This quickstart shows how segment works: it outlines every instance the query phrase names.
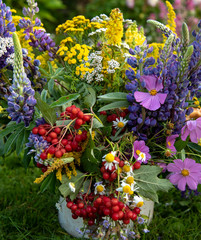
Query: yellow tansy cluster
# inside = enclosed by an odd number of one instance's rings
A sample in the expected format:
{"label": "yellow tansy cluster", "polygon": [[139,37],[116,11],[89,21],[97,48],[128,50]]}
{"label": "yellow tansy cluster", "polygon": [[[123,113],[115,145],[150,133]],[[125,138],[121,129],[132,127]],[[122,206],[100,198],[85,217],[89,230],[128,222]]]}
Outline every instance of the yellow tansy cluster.
{"label": "yellow tansy cluster", "polygon": [[145,43],[146,37],[144,35],[144,31],[142,27],[139,31],[135,22],[131,25],[130,25],[128,29],[126,30],[125,35],[125,42],[131,47],[143,45],[144,41]]}
{"label": "yellow tansy cluster", "polygon": [[105,36],[108,42],[108,44],[115,45],[120,45],[122,37],[123,37],[123,16],[119,9],[117,8],[115,9],[113,9],[110,14],[110,19],[106,24],[106,31]]}
{"label": "yellow tansy cluster", "polygon": [[92,71],[95,69],[93,68],[88,67],[91,65],[87,62],[88,63],[82,64],[81,63],[78,67],[77,65],[75,73],[78,77],[79,76],[79,74],[82,79],[87,72],[92,73]]}

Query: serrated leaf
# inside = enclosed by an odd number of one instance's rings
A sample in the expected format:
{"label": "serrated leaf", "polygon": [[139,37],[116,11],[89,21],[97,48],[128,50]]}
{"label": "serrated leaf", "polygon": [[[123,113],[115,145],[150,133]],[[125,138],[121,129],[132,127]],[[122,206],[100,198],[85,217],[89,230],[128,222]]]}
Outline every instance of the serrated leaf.
{"label": "serrated leaf", "polygon": [[71,95],[64,96],[60,98],[56,101],[51,104],[50,107],[56,107],[61,106],[65,104],[73,101],[77,99],[80,95],[81,94],[69,94]]}
{"label": "serrated leaf", "polygon": [[54,91],[54,79],[53,78],[49,80],[48,83],[48,89],[51,95],[53,95]]}
{"label": "serrated leaf", "polygon": [[0,131],[0,137],[4,137],[14,131],[21,128],[24,128],[24,123],[20,123],[18,124],[14,123],[10,125],[6,125],[8,126],[4,129]]}
{"label": "serrated leaf", "polygon": [[37,105],[37,107],[41,112],[43,116],[46,121],[47,122],[52,125],[56,122],[57,117],[56,115],[56,111],[48,105],[48,104],[41,100],[40,94],[37,92],[36,91],[35,97],[37,101],[36,107]]}
{"label": "serrated leaf", "polygon": [[[76,197],[79,192],[84,180],[85,174],[81,172],[78,170],[76,170],[77,174],[77,176],[71,176],[71,179],[64,175],[62,175],[62,179],[61,183],[62,183],[59,188],[59,190],[64,197],[70,196],[71,200],[72,200]],[[75,184],[75,192],[72,192],[69,186],[70,181],[71,182]]]}
{"label": "serrated leaf", "polygon": [[196,151],[200,153],[201,153],[201,146],[195,143],[191,142],[190,141],[187,145],[187,146]]}
{"label": "serrated leaf", "polygon": [[109,110],[119,108],[128,108],[129,106],[129,102],[127,101],[117,101],[106,105],[98,110],[98,112]]}
{"label": "serrated leaf", "polygon": [[16,143],[16,152],[18,156],[19,156],[19,155],[21,152],[24,146],[25,134],[25,130],[23,130],[18,136]]}
{"label": "serrated leaf", "polygon": [[97,97],[102,101],[123,101],[127,100],[127,93],[119,92],[113,92],[115,93],[110,93],[103,95]]}
{"label": "serrated leaf", "polygon": [[136,183],[139,188],[139,190],[144,197],[147,197],[154,201],[158,202],[157,191],[165,191],[167,192],[172,186],[172,184],[166,179],[161,179],[156,176],[160,173],[161,173],[161,168],[157,166],[153,166],[145,165],[143,166],[141,166],[141,168],[134,171],[134,176]]}
{"label": "serrated leaf", "polygon": [[55,188],[56,178],[54,171],[53,173],[52,173],[46,177],[44,181],[43,181],[41,185],[40,190],[42,193],[48,189],[52,192],[54,193]]}

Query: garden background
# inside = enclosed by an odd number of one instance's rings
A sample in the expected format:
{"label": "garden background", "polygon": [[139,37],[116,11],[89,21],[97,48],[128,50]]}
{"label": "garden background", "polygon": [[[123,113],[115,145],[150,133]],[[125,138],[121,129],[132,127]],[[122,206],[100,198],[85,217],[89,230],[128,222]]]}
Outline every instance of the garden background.
{"label": "garden background", "polygon": [[[4,240],[33,239],[59,239],[73,239],[59,226],[55,204],[59,198],[59,192],[53,193],[47,192],[40,194],[39,186],[33,183],[34,179],[40,174],[40,170],[31,165],[28,169],[25,169],[22,160],[14,154],[0,157],[0,177],[1,181],[0,188],[0,239]],[[145,32],[152,32],[151,38],[157,38],[157,32],[150,29],[146,29],[146,20],[152,17],[163,22],[162,16],[165,16],[164,11],[164,2],[152,0],[147,1],[129,0],[76,0],[72,1],[66,0],[38,0],[38,5],[40,9],[38,16],[46,26],[47,32],[54,33],[56,26],[77,15],[83,15],[88,18],[91,18],[102,13],[109,15],[111,9],[118,7],[123,13],[125,18],[130,19],[135,19],[139,25],[145,27]],[[154,217],[149,227],[150,232],[141,237],[143,239],[185,239],[201,239],[201,194],[195,197],[189,196],[186,198],[182,197],[176,189],[173,189],[167,193],[161,193],[159,196],[160,203],[155,205]],[[177,14],[177,27],[183,20],[191,23],[191,31],[195,27],[199,19],[201,19],[201,3],[198,1],[179,1],[170,1],[175,7]],[[21,15],[21,8],[27,4],[24,0],[15,1],[9,0],[5,0],[6,5],[17,10],[18,15]],[[2,151],[0,143],[0,153]]]}

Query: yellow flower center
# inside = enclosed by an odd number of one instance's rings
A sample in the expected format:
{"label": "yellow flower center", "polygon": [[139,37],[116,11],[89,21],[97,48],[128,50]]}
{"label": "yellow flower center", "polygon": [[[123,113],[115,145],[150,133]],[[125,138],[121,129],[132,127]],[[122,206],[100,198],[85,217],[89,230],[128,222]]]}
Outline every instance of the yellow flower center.
{"label": "yellow flower center", "polygon": [[126,183],[131,184],[135,181],[134,180],[133,176],[129,176],[128,178],[127,176]]}
{"label": "yellow flower center", "polygon": [[142,152],[140,150],[136,150],[136,154],[138,155]]}
{"label": "yellow flower center", "polygon": [[118,122],[117,126],[120,128],[123,128],[124,127],[124,123],[122,122]]}
{"label": "yellow flower center", "polygon": [[182,175],[184,176],[188,176],[189,175],[189,171],[187,169],[183,169],[181,172]]}
{"label": "yellow flower center", "polygon": [[123,171],[125,172],[129,172],[130,170],[130,166],[126,165],[123,166]]}
{"label": "yellow flower center", "polygon": [[125,193],[129,193],[131,191],[131,187],[128,185],[127,185],[123,187],[123,192]]}
{"label": "yellow flower center", "polygon": [[143,202],[139,202],[135,205],[137,205],[137,207],[142,207],[144,203]]}
{"label": "yellow flower center", "polygon": [[158,92],[154,89],[153,88],[150,92],[149,90],[150,95],[155,96],[157,93]]}
{"label": "yellow flower center", "polygon": [[96,188],[97,192],[103,192],[104,188],[102,185],[98,185]]}
{"label": "yellow flower center", "polygon": [[145,154],[143,152],[142,154],[141,152],[140,157],[144,159],[145,158]]}
{"label": "yellow flower center", "polygon": [[129,193],[131,195],[134,193],[131,189]]}
{"label": "yellow flower center", "polygon": [[171,143],[170,142],[166,143],[170,146],[171,146]]}
{"label": "yellow flower center", "polygon": [[110,153],[106,155],[105,160],[110,163],[114,161],[115,158],[113,154]]}

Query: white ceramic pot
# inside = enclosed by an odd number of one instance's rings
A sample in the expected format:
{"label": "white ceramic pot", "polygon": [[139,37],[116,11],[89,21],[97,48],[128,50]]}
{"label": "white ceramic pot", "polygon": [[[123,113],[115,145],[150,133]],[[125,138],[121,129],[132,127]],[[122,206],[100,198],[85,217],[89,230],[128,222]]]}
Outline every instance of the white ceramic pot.
{"label": "white ceramic pot", "polygon": [[[66,200],[62,197],[60,197],[59,201],[56,205],[58,209],[58,216],[61,227],[68,233],[74,237],[79,238],[83,237],[83,235],[79,233],[76,229],[79,229],[83,227],[83,222],[82,218],[73,219],[72,216],[71,210],[66,207]],[[152,201],[150,201],[144,200],[144,204],[141,208],[141,214],[148,216],[148,222],[149,224],[153,217],[154,206],[154,202]],[[84,237],[87,238],[88,238],[86,234]]]}

